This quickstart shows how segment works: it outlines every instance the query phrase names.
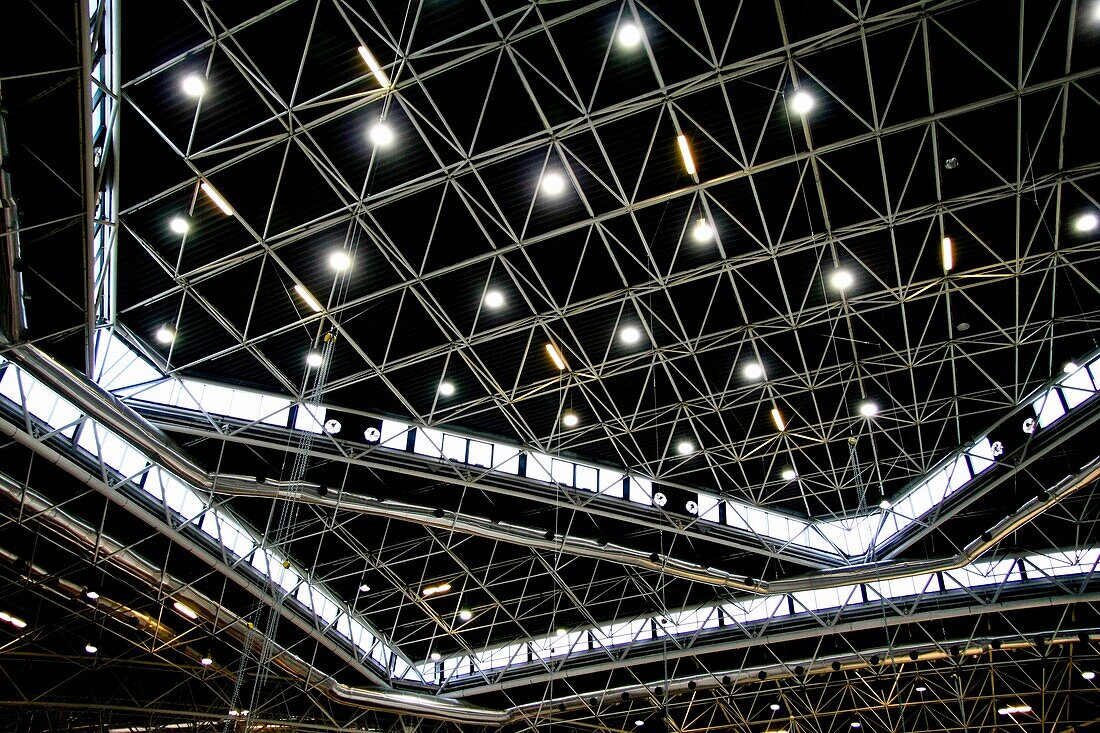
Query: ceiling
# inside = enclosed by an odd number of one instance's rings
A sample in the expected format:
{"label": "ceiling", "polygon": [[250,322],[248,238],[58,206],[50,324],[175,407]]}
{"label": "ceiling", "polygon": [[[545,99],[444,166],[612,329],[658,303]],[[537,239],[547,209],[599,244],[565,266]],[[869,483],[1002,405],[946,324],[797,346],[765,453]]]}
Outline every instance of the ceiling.
{"label": "ceiling", "polygon": [[[273,661],[282,647],[345,684],[402,690],[518,712],[510,727],[633,730],[839,731],[857,722],[873,731],[1082,727],[1098,719],[1091,630],[1099,630],[1092,568],[1064,582],[1033,572],[967,590],[942,579],[977,562],[1087,551],[1096,545],[1095,481],[1081,468],[1095,457],[1095,399],[1026,446],[1007,446],[1006,463],[879,554],[827,557],[781,542],[764,526],[756,539],[677,511],[684,500],[708,495],[790,519],[850,526],[897,499],[972,441],[1012,431],[1038,388],[1096,357],[1100,270],[1096,130],[1100,120],[1100,15],[1091,2],[1007,3],[992,0],[776,2],[378,2],[342,0],[117,2],[117,27],[90,22],[117,65],[100,86],[118,116],[107,137],[83,146],[79,13],[55,17],[34,0],[16,0],[9,17],[37,41],[26,54],[0,54],[0,86],[12,155],[3,157],[21,220],[18,266],[30,342],[78,371],[87,371],[92,333],[125,347],[151,374],[279,396],[300,407],[323,405],[346,429],[329,435],[224,418],[114,390],[138,414],[119,417],[160,428],[203,473],[248,477],[212,486],[205,495],[330,592],[411,662],[429,663],[640,617],[648,624],[747,598],[714,576],[781,585],[871,565],[885,580],[964,553],[988,530],[980,555],[935,572],[938,590],[903,603],[860,598],[756,626],[662,636],[626,648],[572,652],[429,686],[378,678],[252,576],[134,493],[125,504],[45,455],[80,450],[4,402],[12,442],[0,452],[7,492],[0,541],[7,560],[0,603],[34,619],[35,634],[0,636],[0,714],[17,730],[259,725],[335,730],[455,725],[334,702]],[[577,491],[375,449],[357,436],[380,419],[430,428],[650,480],[673,500],[669,508],[577,497]],[[81,545],[73,526],[87,525],[252,625],[246,641],[211,619],[161,645],[125,608],[158,617],[167,597],[126,567]],[[114,248],[90,297],[85,264],[89,220]],[[224,717],[250,697],[261,706],[244,722]],[[28,491],[65,515],[26,511]],[[1023,699],[1035,714],[1009,716],[996,711]],[[91,664],[82,648],[94,635],[104,649]],[[446,580],[454,588],[431,599],[421,589]],[[256,627],[271,644],[245,655]],[[202,80],[200,96],[183,91],[187,78]],[[169,610],[166,627],[190,624]],[[213,652],[214,672],[194,662]]]}

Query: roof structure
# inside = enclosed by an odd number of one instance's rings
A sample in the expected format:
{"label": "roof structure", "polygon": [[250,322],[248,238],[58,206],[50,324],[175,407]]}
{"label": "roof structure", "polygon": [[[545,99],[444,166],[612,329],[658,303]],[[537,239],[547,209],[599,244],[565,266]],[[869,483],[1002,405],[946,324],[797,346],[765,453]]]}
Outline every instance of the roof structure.
{"label": "roof structure", "polygon": [[1100,417],[1100,188],[1100,3],[981,0],[373,2],[369,0],[78,2],[61,9],[15,0],[3,33],[32,43],[0,54],[0,316],[4,340],[0,378],[0,718],[8,730],[409,730],[416,728],[774,733],[1043,730],[1071,732],[1100,720],[1096,422]]}

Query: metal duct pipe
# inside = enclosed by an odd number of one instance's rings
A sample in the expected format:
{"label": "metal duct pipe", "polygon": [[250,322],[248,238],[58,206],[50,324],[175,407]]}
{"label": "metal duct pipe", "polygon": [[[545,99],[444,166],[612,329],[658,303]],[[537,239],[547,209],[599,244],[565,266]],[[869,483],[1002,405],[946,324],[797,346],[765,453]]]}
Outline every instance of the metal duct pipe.
{"label": "metal duct pipe", "polygon": [[343,493],[334,497],[300,492],[301,486],[268,480],[263,485],[247,477],[222,474],[216,477],[215,494],[290,500],[410,522],[485,538],[639,567],[688,580],[760,595],[785,594],[800,591],[896,579],[921,574],[954,570],[969,564],[1004,538],[1072,493],[1100,477],[1100,460],[1098,456],[1074,476],[1067,477],[1048,492],[1046,500],[1032,499],[1015,513],[1005,518],[954,556],[907,562],[871,563],[841,568],[820,570],[775,581],[755,580],[670,558],[655,558],[638,550],[609,543],[605,545],[583,537],[546,538],[542,530],[516,525],[393,501],[382,502]]}
{"label": "metal duct pipe", "polygon": [[0,91],[0,238],[4,239],[0,247],[0,277],[4,278],[4,295],[0,302],[0,329],[9,342],[16,343],[23,339],[26,326],[26,318],[23,295],[22,273],[16,269],[21,255],[18,211],[12,188],[11,176],[9,172],[10,158],[6,113],[2,106],[2,91]]}
{"label": "metal duct pipe", "polygon": [[[762,665],[725,672],[720,671],[689,676],[674,680],[662,680],[644,684],[627,685],[595,692],[579,693],[517,706],[518,710],[531,717],[547,711],[592,708],[591,699],[596,696],[597,704],[620,702],[624,693],[632,699],[645,696],[657,696],[656,687],[662,687],[662,693],[673,694],[745,684],[759,684],[761,671],[769,682],[800,677],[794,670],[801,665],[804,669],[803,678],[873,668],[878,669],[983,655],[991,651],[990,638],[976,644],[972,637],[945,641],[938,648],[920,653],[916,660],[889,647],[816,658],[793,660],[788,663]],[[1092,602],[1100,598],[1100,592],[1083,596],[1048,597],[1016,602],[1014,610],[1069,605],[1079,602]],[[1044,633],[1050,635],[1049,646],[1081,643],[1081,636],[1061,630]],[[1001,643],[999,649],[1003,651],[1035,650],[1037,644],[1014,637]],[[978,606],[973,608],[976,614],[990,613],[990,606]],[[957,656],[941,650],[954,646],[960,648]],[[834,663],[840,663],[840,670],[832,668]],[[871,659],[877,656],[879,661],[872,663]],[[1093,635],[1088,635],[1091,644]]]}
{"label": "metal duct pipe", "polygon": [[[474,706],[453,698],[363,688],[341,684],[276,643],[273,660],[280,668],[339,703],[401,714],[410,714],[457,723],[500,726],[524,718],[552,714],[562,706],[571,709],[586,707],[593,694],[605,700],[620,699],[623,692],[632,697],[653,694],[658,684],[671,693],[703,688],[759,682],[760,671],[772,680],[793,677],[795,666],[804,666],[808,676],[833,672],[832,662],[840,662],[842,670],[849,671],[877,666],[884,667],[915,662],[909,655],[895,656],[887,649],[775,664],[692,676],[673,681],[665,680],[573,695],[497,710]],[[126,547],[49,503],[45,498],[4,478],[0,482],[0,495],[34,513],[34,518],[53,527],[66,537],[167,596],[187,604],[208,622],[218,621],[241,644],[248,640],[248,623],[181,580],[167,574]],[[994,607],[983,605],[940,610],[894,619],[898,623],[911,623],[934,618],[945,618],[1007,610],[1019,610],[1100,601],[1100,593],[1005,601]],[[957,644],[961,647],[960,656],[972,656],[988,652],[988,645],[975,645],[968,639],[941,643],[940,647]],[[870,619],[834,628],[833,633],[883,626],[883,619]],[[925,662],[947,658],[947,654],[937,648],[920,654],[916,661]],[[1022,649],[1033,646],[1031,642],[1013,641],[1002,644],[1002,650]],[[1075,643],[1078,637],[1054,637],[1049,644]],[[805,635],[820,633],[820,629],[801,629],[790,633]],[[870,657],[877,653],[882,657],[877,664],[870,663]],[[781,634],[771,640],[782,641],[791,634]],[[598,671],[586,666],[580,672]],[[261,641],[253,630],[254,644]],[[525,679],[518,682],[528,684],[535,680]]]}
{"label": "metal duct pipe", "polygon": [[236,583],[259,601],[279,610],[282,615],[306,634],[325,645],[336,655],[376,684],[388,686],[387,681],[316,629],[299,615],[283,607],[261,587],[225,565],[220,558],[183,533],[177,531],[144,507],[128,498],[125,494],[106,485],[100,478],[44,443],[32,437],[5,421],[0,420],[0,434],[7,436],[68,473],[83,485],[95,490],[139,520],[144,521],[181,548],[208,564],[218,568],[225,577]]}
{"label": "metal duct pipe", "polygon": [[378,516],[419,523],[487,538],[637,567],[692,581],[760,595],[776,594],[895,579],[925,573],[955,570],[968,564],[1012,532],[1100,475],[1100,461],[1094,459],[1075,477],[1068,477],[1049,491],[1047,500],[1034,499],[984,533],[990,539],[977,538],[952,557],[906,562],[870,563],[816,571],[776,581],[757,580],[667,557],[653,557],[636,549],[610,544],[604,546],[591,539],[569,536],[547,540],[541,530],[444,512],[395,502],[377,502],[355,497],[325,497],[293,491],[285,484],[259,484],[248,478],[236,476],[213,476],[194,463],[168,436],[114,396],[75,371],[69,369],[30,343],[12,347],[8,357],[54,390],[70,399],[76,407],[135,446],[149,458],[197,488],[222,494],[290,499],[369,513]]}
{"label": "metal duct pipe", "polygon": [[[30,511],[35,519],[50,526],[72,542],[101,557],[128,574],[168,597],[186,604],[205,620],[217,625],[243,645],[249,637],[249,623],[188,584],[168,574],[110,537],[66,513],[32,490],[23,488],[4,476],[0,476],[0,496]],[[461,724],[500,726],[512,721],[520,713],[484,708],[457,700],[429,695],[350,686],[339,682],[272,640],[268,640],[274,647],[272,662],[310,687],[319,690],[335,702],[400,714],[409,714]],[[265,642],[258,630],[252,629],[253,644],[257,646]],[[70,583],[70,591],[79,596],[80,589]]]}

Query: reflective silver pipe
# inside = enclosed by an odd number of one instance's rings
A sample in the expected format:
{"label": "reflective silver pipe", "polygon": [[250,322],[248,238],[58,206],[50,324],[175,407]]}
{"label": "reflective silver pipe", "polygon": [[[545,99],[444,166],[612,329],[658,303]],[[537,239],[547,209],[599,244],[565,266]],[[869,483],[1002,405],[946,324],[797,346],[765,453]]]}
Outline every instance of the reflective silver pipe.
{"label": "reflective silver pipe", "polygon": [[[228,633],[243,644],[249,637],[249,623],[181,580],[169,575],[131,550],[55,506],[42,496],[0,474],[0,496],[22,507],[26,521],[28,512],[38,521],[48,525],[74,543],[168,597],[185,604],[206,621],[217,624],[222,633]],[[409,714],[463,724],[500,726],[509,722],[518,715],[518,711],[502,711],[479,707],[462,701],[430,695],[353,686],[341,683],[270,639],[273,646],[272,662],[310,687],[319,690],[332,700],[345,704],[400,714]],[[264,641],[257,629],[251,629],[253,644],[258,647]],[[69,582],[69,591],[79,595],[80,589]]]}
{"label": "reflective silver pipe", "polygon": [[664,573],[682,579],[760,595],[777,594],[902,578],[919,574],[952,570],[965,566],[1015,530],[1100,475],[1100,461],[1094,459],[1075,477],[1067,477],[1042,500],[1033,499],[985,533],[989,539],[977,538],[953,557],[904,562],[890,561],[819,570],[776,581],[757,580],[667,557],[656,557],[631,548],[609,544],[605,546],[588,538],[567,536],[548,540],[542,530],[442,512],[397,502],[380,502],[345,495],[334,497],[298,492],[297,488],[275,482],[258,483],[246,477],[224,475],[212,476],[196,464],[165,434],[111,394],[30,344],[16,345],[9,354],[11,359],[56,391],[66,396],[82,411],[144,452],[149,458],[199,489],[222,494],[272,498],[279,497],[356,511],[458,531],[480,537],[598,559]]}

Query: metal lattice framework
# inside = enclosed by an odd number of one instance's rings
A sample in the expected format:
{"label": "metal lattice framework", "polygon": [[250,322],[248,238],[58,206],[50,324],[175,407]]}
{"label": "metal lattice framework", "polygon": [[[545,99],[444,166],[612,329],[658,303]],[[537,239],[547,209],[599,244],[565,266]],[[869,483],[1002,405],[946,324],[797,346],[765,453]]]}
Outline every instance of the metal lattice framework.
{"label": "metal lattice framework", "polygon": [[[21,272],[30,331],[13,328],[101,382],[109,344],[122,344],[183,392],[206,382],[287,397],[298,411],[320,403],[350,422],[386,417],[600,466],[812,521],[850,521],[897,495],[1096,347],[1098,261],[1095,218],[1100,64],[1095,7],[1072,2],[904,1],[384,3],[367,0],[286,0],[263,8],[206,0],[153,3],[76,3],[77,62],[0,66],[16,153],[11,183],[24,201],[53,200],[5,229],[9,280]],[[334,677],[509,710],[513,726],[645,730],[837,731],[857,721],[874,731],[947,731],[1085,724],[1097,718],[1095,689],[1079,673],[1094,665],[1095,583],[1086,562],[1072,582],[1027,571],[1027,559],[1096,546],[1092,482],[1049,500],[1061,475],[1087,476],[1091,416],[975,499],[923,519],[923,528],[880,560],[884,577],[907,576],[906,565],[953,555],[1037,493],[1050,503],[982,548],[990,572],[1011,559],[1018,575],[973,587],[947,580],[907,601],[861,589],[836,607],[787,599],[759,626],[730,621],[680,637],[659,628],[689,611],[744,602],[731,590],[661,566],[673,560],[768,583],[857,562],[808,554],[763,529],[750,540],[658,507],[619,506],[461,466],[373,452],[350,434],[319,434],[161,404],[118,390],[137,411],[112,424],[85,411],[67,432],[36,414],[28,395],[6,395],[5,521],[0,530],[12,602],[39,604],[53,625],[0,650],[0,657],[45,671],[26,687],[6,663],[5,708],[15,721],[78,725],[236,724],[224,714],[240,687],[230,666],[196,670],[194,648],[117,622],[106,607],[149,613],[173,598],[92,552],[91,568],[118,585],[96,606],[53,578],[86,575],[87,552],[70,529],[82,522],[263,630],[242,640],[210,618],[198,622],[223,654],[241,655],[240,673],[266,682],[271,697],[236,723],[329,730],[437,725],[425,718],[343,707],[271,661],[284,649]],[[141,492],[163,456],[131,441],[149,461],[138,475],[119,474],[107,449],[80,441],[91,425],[149,435],[146,419],[176,437],[209,476],[208,506],[230,513],[404,656],[440,675],[415,684],[348,651],[333,622],[298,606],[238,558]],[[36,130],[54,78],[78,81],[71,171]],[[90,667],[74,639],[92,627],[127,649]],[[644,641],[600,647],[597,630],[638,618],[654,629]],[[569,551],[571,536],[634,551],[631,562]],[[513,645],[524,650],[504,664],[453,673],[478,655]],[[591,645],[560,656],[546,650],[561,629]],[[1033,705],[1034,718],[998,714],[1009,696]],[[118,693],[144,674],[151,703]],[[102,705],[81,692],[106,670]],[[44,255],[68,236],[79,259]],[[350,256],[351,269],[334,273],[327,260],[335,250]],[[179,91],[187,74],[206,86],[196,98]],[[445,580],[453,593],[427,598],[421,588]],[[686,138],[696,170],[685,171],[677,136]],[[20,0],[20,12],[41,22],[41,3]],[[616,40],[628,26],[641,30],[634,46]],[[389,144],[367,131],[383,122],[393,134]],[[812,109],[795,111],[797,91],[812,95]],[[566,369],[546,359],[545,344],[560,350]],[[541,187],[554,174],[565,184],[557,196]],[[43,536],[41,556],[18,546]]]}

